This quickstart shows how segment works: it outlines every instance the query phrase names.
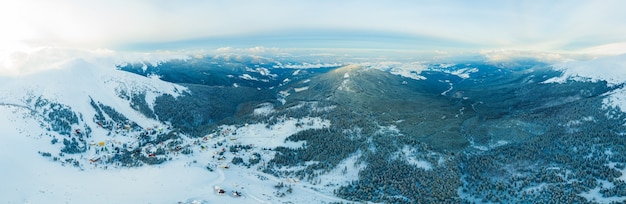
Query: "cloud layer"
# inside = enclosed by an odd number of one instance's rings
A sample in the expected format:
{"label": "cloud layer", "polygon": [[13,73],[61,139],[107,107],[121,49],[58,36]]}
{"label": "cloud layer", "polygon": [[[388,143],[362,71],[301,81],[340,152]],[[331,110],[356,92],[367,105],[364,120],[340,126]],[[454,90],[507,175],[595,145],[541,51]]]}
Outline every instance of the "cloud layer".
{"label": "cloud layer", "polygon": [[[55,1],[39,0],[0,0],[0,75],[15,73],[26,73],[50,66],[61,57],[82,56],[74,50],[99,55],[105,50],[119,54],[119,51],[140,52],[152,52],[156,50],[214,50],[220,47],[248,48],[253,47],[301,48],[358,50],[375,49],[419,51],[431,51],[441,53],[483,53],[495,58],[500,57],[484,50],[494,50],[512,53],[536,53],[547,52],[568,53],[583,52],[597,55],[626,53],[626,14],[626,2],[618,0],[594,1],[571,0],[541,1],[458,1],[451,0],[433,1],[369,1],[357,0],[335,1],[326,0],[314,1],[282,1],[278,0],[258,1],[236,0],[226,1],[208,0],[173,1],[167,0],[146,0],[128,1],[124,0],[92,1],[64,0]],[[50,49],[72,54],[72,56],[50,53]]]}
{"label": "cloud layer", "polygon": [[[390,33],[419,38],[435,38],[457,43],[461,46],[474,45],[481,49],[576,49],[626,41],[626,13],[621,11],[626,5],[621,1],[460,1],[326,1],[247,1],[243,0],[223,1],[183,1],[149,0],[127,1],[120,0],[104,1],[80,1],[11,0],[0,3],[1,23],[8,27],[2,37],[6,40],[23,42],[38,45],[54,45],[113,48],[134,43],[158,43],[229,37],[272,36],[285,37],[279,33],[301,30],[320,31],[319,35],[332,36],[332,31],[339,30],[380,33]],[[414,48],[419,49],[419,41]]]}

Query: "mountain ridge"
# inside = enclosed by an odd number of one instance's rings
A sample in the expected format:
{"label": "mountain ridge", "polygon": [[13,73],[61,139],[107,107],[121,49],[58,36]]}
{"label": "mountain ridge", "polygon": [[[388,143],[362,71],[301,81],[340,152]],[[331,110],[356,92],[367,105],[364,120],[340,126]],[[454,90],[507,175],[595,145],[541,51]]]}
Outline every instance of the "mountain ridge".
{"label": "mountain ridge", "polygon": [[[324,202],[364,201],[371,202],[461,202],[479,198],[487,202],[505,201],[509,202],[552,199],[583,202],[597,188],[610,189],[597,192],[603,195],[619,196],[621,169],[610,165],[622,164],[620,132],[626,132],[621,125],[626,114],[603,104],[620,87],[601,82],[569,80],[563,83],[548,83],[563,73],[539,63],[522,68],[505,68],[480,62],[455,64],[387,64],[382,68],[377,64],[357,63],[325,68],[283,68],[268,62],[228,61],[208,57],[186,60],[177,60],[153,65],[105,67],[79,60],[57,65],[66,68],[0,82],[0,111],[9,115],[6,122],[15,126],[1,129],[11,134],[9,139],[21,143],[11,149],[22,153],[39,148],[37,163],[20,165],[30,167],[59,165],[107,176],[120,176],[115,172],[133,169],[138,173],[155,168],[182,171],[202,168],[185,178],[189,180],[205,177],[194,191],[198,195],[220,188],[238,191],[227,182],[235,182],[254,191],[243,191],[247,198],[228,197],[233,202],[255,202],[261,200],[306,201],[322,195]],[[522,193],[542,185],[560,186],[570,196],[566,198],[545,197],[540,193]],[[560,180],[545,180],[549,168],[558,168],[560,173],[584,180],[582,187]],[[579,165],[591,167],[598,178],[604,175],[615,188],[591,183]],[[216,193],[200,196],[199,200],[220,201]],[[38,146],[18,149],[28,144],[29,139]],[[0,158],[0,163],[9,165],[13,160]],[[576,160],[590,154],[599,156],[584,160]],[[551,193],[555,189],[545,188],[540,192]],[[596,144],[599,149],[588,148],[587,144]],[[572,159],[564,159],[563,155],[577,155]],[[480,189],[506,189],[492,192]],[[171,179],[158,184],[168,186]],[[133,178],[144,178],[133,174]]]}

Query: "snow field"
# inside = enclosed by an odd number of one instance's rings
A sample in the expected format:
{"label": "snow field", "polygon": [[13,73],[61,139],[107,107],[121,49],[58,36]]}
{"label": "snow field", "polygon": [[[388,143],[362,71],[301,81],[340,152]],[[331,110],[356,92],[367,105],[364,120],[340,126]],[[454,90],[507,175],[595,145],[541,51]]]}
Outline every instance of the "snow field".
{"label": "snow field", "polygon": [[[247,160],[253,152],[261,152],[263,163],[274,157],[271,151],[261,151],[262,147],[271,148],[288,145],[284,141],[288,136],[303,130],[313,128],[323,128],[330,125],[328,121],[317,118],[287,119],[269,127],[265,124],[253,124],[241,127],[222,126],[220,130],[232,130],[231,134],[211,138],[205,141],[184,137],[184,145],[193,145],[194,154],[189,155],[175,154],[172,160],[160,165],[149,165],[133,168],[121,168],[111,165],[105,169],[101,166],[97,167],[86,161],[89,153],[81,154],[82,169],[71,167],[69,163],[63,166],[47,157],[40,156],[37,151],[54,152],[59,149],[49,143],[49,137],[28,137],[46,134],[46,130],[40,129],[38,120],[26,117],[22,119],[21,114],[27,114],[28,110],[18,107],[0,106],[0,115],[12,116],[0,119],[2,125],[0,132],[4,133],[0,147],[5,153],[0,156],[0,163],[3,173],[1,178],[6,185],[0,186],[0,197],[9,203],[153,203],[198,202],[258,203],[293,202],[300,203],[342,201],[325,192],[319,193],[313,185],[293,179],[281,179],[260,172],[255,168],[249,168],[229,164],[233,157],[238,156]],[[205,148],[218,142],[224,142],[223,146],[239,144],[255,144],[253,149],[233,154],[229,152],[224,154],[226,158],[222,160],[217,159],[214,153],[223,147]],[[276,197],[274,187],[279,181],[293,187],[293,192],[284,197]],[[228,192],[224,196],[214,192],[217,185]],[[235,197],[229,194],[233,191],[242,192],[242,197]],[[355,179],[358,171],[350,171]],[[213,168],[213,172],[206,170],[207,165]],[[342,178],[337,176],[333,181],[338,181]],[[98,129],[94,129],[94,134],[98,134]],[[118,140],[124,138],[117,135]],[[237,137],[232,141],[230,137]]]}
{"label": "snow field", "polygon": [[[571,61],[554,65],[553,64],[553,69],[564,72],[560,77],[550,78],[542,83],[563,83],[568,80],[589,81],[595,82],[600,81],[605,81],[612,86],[626,83],[626,55],[620,55],[616,56],[605,57],[584,61]],[[626,112],[626,88],[622,87],[608,94],[608,96],[604,101],[605,108],[610,107],[617,107]]]}
{"label": "snow field", "polygon": [[242,127],[237,127],[233,125],[224,125],[219,127],[221,136],[242,144],[253,144],[256,146],[264,148],[275,148],[279,146],[286,146],[285,142],[286,138],[300,131],[310,129],[320,129],[330,127],[330,121],[315,117],[306,117],[301,119],[288,119],[284,118],[280,119],[280,122],[268,128],[268,125],[263,123],[255,124],[249,124]]}

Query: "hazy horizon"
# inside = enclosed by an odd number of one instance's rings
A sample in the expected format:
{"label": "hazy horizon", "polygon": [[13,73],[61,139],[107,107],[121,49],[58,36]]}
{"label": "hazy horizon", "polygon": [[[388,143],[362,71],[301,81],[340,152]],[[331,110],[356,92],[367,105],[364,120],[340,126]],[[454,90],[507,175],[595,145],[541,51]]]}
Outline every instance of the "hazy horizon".
{"label": "hazy horizon", "polygon": [[37,0],[15,1],[0,2],[0,22],[4,31],[0,37],[0,75],[14,75],[47,68],[33,68],[27,66],[49,66],[67,58],[77,58],[78,53],[87,53],[119,59],[134,60],[130,55],[179,55],[217,53],[226,49],[244,51],[259,48],[305,51],[315,50],[321,53],[331,52],[345,54],[376,51],[385,55],[411,55],[424,58],[482,55],[488,58],[495,53],[512,57],[532,57],[542,59],[568,59],[582,56],[588,58],[626,53],[626,21],[626,14],[621,10],[626,4],[620,1],[553,1],[549,2],[523,1],[417,1],[413,2],[397,1],[378,2],[372,1],[295,1],[291,2],[273,1],[256,2],[240,1],[122,1],[92,2],[65,0],[52,2]]}

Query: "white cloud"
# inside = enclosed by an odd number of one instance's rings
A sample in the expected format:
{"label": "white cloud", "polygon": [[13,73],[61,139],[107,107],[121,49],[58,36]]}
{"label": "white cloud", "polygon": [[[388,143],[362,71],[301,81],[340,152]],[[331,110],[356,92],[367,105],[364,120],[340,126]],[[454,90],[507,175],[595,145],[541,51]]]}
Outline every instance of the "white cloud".
{"label": "white cloud", "polygon": [[584,60],[570,61],[554,65],[554,69],[563,71],[563,76],[558,80],[552,80],[556,82],[561,82],[565,79],[570,78],[593,81],[606,81],[611,85],[626,83],[626,55],[620,55],[616,56],[604,57],[590,60]]}
{"label": "white cloud", "polygon": [[562,54],[552,52],[532,51],[526,50],[481,50],[480,53],[482,55],[486,58],[487,62],[497,63],[500,62],[506,62],[514,60],[525,59],[529,59],[536,60],[540,62],[549,63],[558,63],[568,61],[570,61],[572,56],[565,56]]}
{"label": "white cloud", "polygon": [[[280,48],[252,47],[262,45],[254,36],[259,36],[289,45],[300,39],[296,36],[283,41],[282,37],[290,37],[289,32],[303,32],[308,36],[322,36],[320,40],[327,40],[326,44],[294,44],[311,47],[332,45],[335,40],[351,39],[353,32],[357,41],[342,44],[359,48],[392,44],[393,36],[422,39],[402,41],[403,49],[432,49],[441,54],[456,53],[460,50],[498,49],[565,52],[575,49],[593,54],[617,54],[625,52],[626,32],[626,12],[622,11],[626,2],[614,0],[604,1],[499,1],[495,2],[455,1],[359,1],[355,0],[341,1],[247,1],[241,0],[225,1],[113,0],[109,1],[41,0],[0,0],[0,69],[1,75],[11,75],[27,73],[42,69],[65,57],[76,57],[66,53],[81,50],[90,52],[108,50],[133,49],[132,45],[144,43],[152,44],[188,41],[198,39],[220,39],[226,37],[252,48],[244,51],[251,54],[268,53],[285,54],[292,51]],[[489,53],[488,57],[493,60],[506,60],[506,55]],[[560,60],[560,55],[541,55],[543,61]],[[241,52],[240,48],[223,48],[217,52]],[[433,41],[442,41],[428,47],[421,44]],[[349,36],[341,38],[332,38],[338,33]],[[50,53],[54,49],[65,50],[60,53]],[[173,49],[188,49],[182,45]]]}
{"label": "white cloud", "polygon": [[278,64],[274,66],[274,68],[278,68],[297,69],[308,69],[323,68],[336,67],[343,66],[343,64],[339,63],[309,63],[303,62],[300,64],[290,64],[292,63],[287,64],[283,64],[279,62],[276,63]]}
{"label": "white cloud", "polygon": [[[626,54],[614,56],[604,57],[588,60],[579,60],[560,63],[553,66],[554,69],[563,72],[562,76],[546,80],[544,83],[562,83],[568,80],[590,81],[594,82],[601,81],[606,81],[611,86],[620,85],[626,83]],[[622,111],[626,111],[626,87],[619,88],[607,94],[607,97],[603,100],[605,109],[607,107],[619,107]]]}
{"label": "white cloud", "polygon": [[613,43],[596,46],[591,47],[582,49],[577,52],[584,54],[596,55],[615,55],[626,54],[626,42],[620,42],[616,43]]}
{"label": "white cloud", "polygon": [[58,66],[67,62],[78,59],[86,61],[95,64],[113,68],[117,65],[127,63],[146,63],[155,64],[173,59],[187,59],[190,53],[156,52],[150,53],[128,52],[118,52],[106,49],[84,49],[61,47],[42,47],[33,49],[6,53],[0,56],[2,60],[2,64],[0,64],[0,76],[14,76],[31,74],[45,70],[62,68]]}
{"label": "white cloud", "polygon": [[256,46],[254,47],[246,48],[224,47],[217,48],[214,52],[217,54],[238,54],[259,55],[269,55],[273,56],[280,55],[289,55],[288,53],[295,51],[297,50],[295,49],[288,49],[272,47],[268,48],[269,47]]}
{"label": "white cloud", "polygon": [[[626,19],[626,14],[622,10],[626,5],[624,1],[551,1],[547,2],[529,1],[466,2],[462,1],[325,1],[281,1],[273,0],[260,2],[239,0],[229,1],[183,1],[149,0],[127,1],[120,0],[104,1],[81,1],[9,0],[0,3],[0,22],[8,27],[2,35],[33,44],[73,46],[108,47],[140,42],[168,42],[201,38],[226,36],[243,37],[259,34],[278,34],[285,31],[302,30],[320,31],[351,30],[397,33],[413,36],[429,36],[451,41],[475,44],[481,48],[554,49],[575,44],[580,41],[597,45],[625,41],[626,27],[621,19]],[[612,42],[594,42],[594,40],[609,40]]]}

